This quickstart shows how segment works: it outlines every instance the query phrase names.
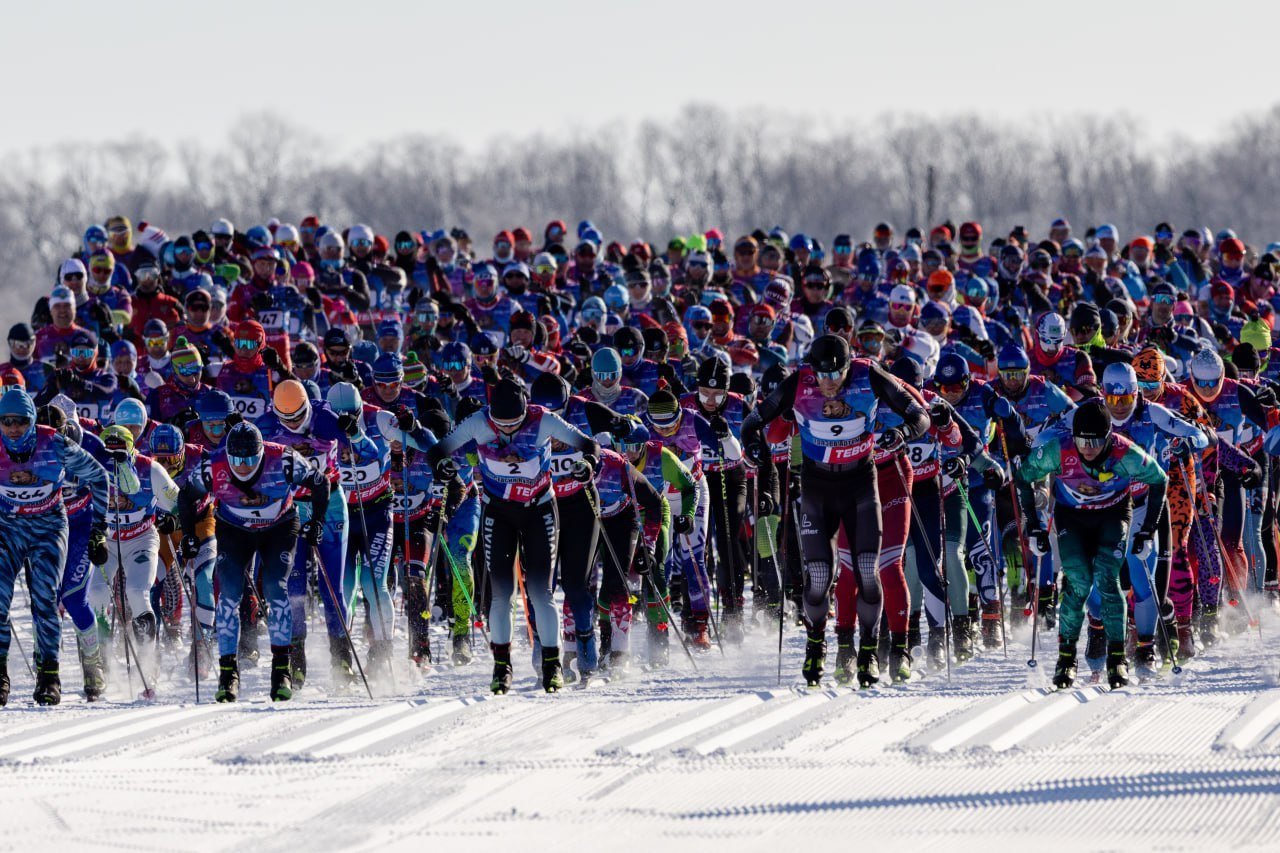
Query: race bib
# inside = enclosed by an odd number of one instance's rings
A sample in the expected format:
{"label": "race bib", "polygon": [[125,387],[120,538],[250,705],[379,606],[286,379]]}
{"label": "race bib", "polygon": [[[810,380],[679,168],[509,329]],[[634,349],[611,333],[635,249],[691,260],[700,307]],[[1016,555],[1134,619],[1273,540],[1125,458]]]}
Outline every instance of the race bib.
{"label": "race bib", "polygon": [[235,410],[247,420],[255,420],[265,414],[267,409],[266,401],[258,397],[233,397],[232,400]]}

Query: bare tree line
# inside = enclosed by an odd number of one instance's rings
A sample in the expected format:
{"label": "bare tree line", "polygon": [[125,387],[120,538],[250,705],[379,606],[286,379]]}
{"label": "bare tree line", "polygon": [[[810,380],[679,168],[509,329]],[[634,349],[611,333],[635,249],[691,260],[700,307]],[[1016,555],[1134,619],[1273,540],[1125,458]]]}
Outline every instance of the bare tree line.
{"label": "bare tree line", "polygon": [[206,227],[220,215],[244,229],[273,215],[294,223],[309,213],[342,225],[364,220],[381,233],[462,225],[483,245],[500,229],[523,224],[538,232],[550,218],[591,218],[609,238],[664,240],[716,225],[730,234],[778,224],[828,240],[838,231],[865,237],[877,221],[925,226],[927,171],[935,168],[935,218],[977,219],[1002,232],[1019,223],[1042,235],[1053,218],[1065,214],[1077,227],[1113,221],[1123,233],[1148,232],[1157,221],[1234,228],[1248,241],[1265,243],[1280,236],[1280,106],[1237,123],[1217,143],[1161,146],[1144,143],[1140,128],[1127,117],[1094,116],[1068,120],[1009,123],[978,117],[889,116],[832,131],[802,117],[728,113],[712,105],[687,105],[673,121],[571,128],[555,133],[496,139],[479,151],[468,151],[444,135],[410,135],[369,146],[357,157],[334,157],[322,136],[269,115],[245,115],[218,145],[189,143],[168,147],[146,140],[74,143],[17,154],[0,177],[0,257],[7,289],[27,303],[48,289],[58,262],[77,247],[85,226],[117,213],[154,222],[175,235]]}

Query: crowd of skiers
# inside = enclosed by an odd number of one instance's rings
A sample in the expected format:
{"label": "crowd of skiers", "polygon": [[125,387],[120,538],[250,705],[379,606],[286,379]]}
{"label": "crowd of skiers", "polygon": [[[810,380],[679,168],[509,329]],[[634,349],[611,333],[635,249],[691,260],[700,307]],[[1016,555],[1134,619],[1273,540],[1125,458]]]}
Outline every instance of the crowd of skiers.
{"label": "crowd of skiers", "polygon": [[1280,490],[1277,334],[1280,244],[1252,248],[1231,232],[1157,224],[1151,234],[1125,238],[1109,223],[1077,232],[1061,218],[1038,240],[1020,226],[993,238],[977,221],[898,233],[881,223],[866,241],[757,230],[728,243],[717,228],[663,244],[607,242],[591,221],[502,231],[485,247],[461,229],[395,233],[306,219],[238,229],[226,219],[181,236],[118,215],[87,229],[29,316],[9,329],[0,415],[0,701],[8,702],[14,587],[24,580],[33,622],[35,701],[59,702],[63,616],[73,625],[86,699],[99,699],[120,659],[153,696],[164,648],[180,648],[189,676],[217,675],[217,700],[237,699],[240,667],[256,661],[267,634],[273,700],[287,700],[307,677],[307,626],[322,623],[336,686],[394,667],[397,635],[416,664],[433,664],[432,625],[444,625],[454,666],[471,664],[478,631],[492,654],[494,692],[510,689],[519,613],[544,688],[670,663],[672,633],[688,656],[742,644],[747,631],[806,630],[803,680],[823,685],[833,619],[835,682],[863,686],[944,671],[1004,642],[1015,625],[1058,634],[1057,687],[1073,685],[1082,630],[1088,667],[1115,687],[1157,675],[1250,624],[1280,597],[1275,511]]}

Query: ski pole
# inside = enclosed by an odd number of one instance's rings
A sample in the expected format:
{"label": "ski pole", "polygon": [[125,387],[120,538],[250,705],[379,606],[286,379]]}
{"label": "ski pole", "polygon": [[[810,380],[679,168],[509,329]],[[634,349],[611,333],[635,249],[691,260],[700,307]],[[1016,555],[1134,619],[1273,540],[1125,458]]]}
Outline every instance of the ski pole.
{"label": "ski pole", "polygon": [[189,583],[184,576],[183,580],[191,610],[192,637],[193,674],[195,684],[196,704],[200,704],[200,677],[199,648],[203,641],[202,632],[196,614],[196,597],[193,583]]}
{"label": "ski pole", "polygon": [[[409,479],[409,444],[407,431],[401,430],[401,451],[402,465],[401,474],[404,505],[402,526],[404,531],[402,558],[401,562],[406,591],[412,580],[407,569],[410,563],[411,534]],[[423,599],[427,606],[430,614],[430,594],[424,578],[422,591]],[[427,660],[434,663],[430,645],[430,623],[428,619],[427,644]],[[433,552],[435,546],[433,541]]]}
{"label": "ski pole", "polygon": [[992,571],[996,576],[1001,633],[1004,656],[1007,660],[1008,654],[1006,631],[1003,606],[1004,592],[1003,582],[1000,576],[996,562],[985,533],[968,498],[968,490],[957,480],[953,480],[969,516],[975,526],[977,537],[986,553],[991,565]]}
{"label": "ski pole", "polygon": [[[593,498],[594,490],[588,486],[589,492],[587,496],[588,502],[592,510],[600,535],[619,575],[625,590],[627,586],[625,571],[602,520],[597,504]],[[664,613],[669,629],[675,633],[695,672],[699,669],[685,638],[676,625],[666,602],[646,573],[642,579],[649,583]]]}
{"label": "ski pole", "polygon": [[[782,666],[784,625],[786,610],[786,599],[783,589],[785,585],[783,573],[783,561],[786,557],[788,517],[790,512],[789,495],[789,477],[784,483],[779,473],[780,484],[780,491],[783,502],[782,531],[782,539],[783,555],[781,559],[775,554],[779,579],[779,590],[780,594],[779,609],[777,672],[779,687],[782,683]],[[771,540],[771,549],[774,544]]]}
{"label": "ski pole", "polygon": [[[927,534],[928,530],[923,523],[916,505],[906,484],[906,477],[901,468],[902,458],[901,454],[895,454],[894,465],[911,510],[913,519],[920,532],[927,554],[936,571],[940,571],[943,590],[944,612],[944,658],[946,665],[948,682],[951,682],[951,657],[950,653],[951,611],[949,596],[949,586],[945,566],[939,562]],[[939,486],[941,506],[941,489]]]}
{"label": "ski pole", "polygon": [[17,646],[20,654],[33,681],[35,680],[35,674],[30,660],[27,656],[20,637],[16,627],[12,622],[11,616],[6,616],[6,624],[10,631],[10,634]]}
{"label": "ski pole", "polygon": [[[1220,531],[1215,514],[1211,513],[1202,521],[1210,526],[1214,533],[1224,567],[1224,576],[1229,575],[1228,568],[1234,563],[1230,558]],[[1246,597],[1245,590],[1239,589],[1236,599],[1228,599],[1228,604],[1232,606],[1240,605],[1244,608],[1249,627],[1257,627],[1260,641],[1262,636],[1260,620],[1255,619]],[[1203,476],[1199,476],[1196,484],[1202,489],[1201,494],[1206,510],[1210,509],[1206,486]],[[1204,535],[1201,531],[1202,543],[1206,545],[1211,544],[1204,541]]]}
{"label": "ski pole", "polygon": [[472,615],[472,625],[479,628],[481,632],[486,645],[490,644],[490,638],[484,623],[476,609],[473,596],[468,592],[461,570],[446,544],[442,544],[439,551],[445,555],[446,560],[449,564],[456,583],[461,584],[462,591]]}
{"label": "ski pole", "polygon": [[[1164,640],[1166,648],[1171,648],[1169,636],[1161,614],[1160,601],[1153,572],[1146,561],[1139,559],[1144,575],[1147,580],[1152,597],[1156,599],[1157,615],[1157,625]],[[1122,559],[1127,563],[1128,559],[1132,554],[1132,538],[1131,535],[1122,552]],[[1182,673],[1182,667],[1175,659],[1171,671],[1174,676]],[[1152,540],[1153,548],[1157,546],[1157,540]],[[1184,478],[1186,472],[1178,466]],[[1152,507],[1148,505],[1147,512],[1151,511]],[[1164,510],[1162,505],[1158,510]]]}
{"label": "ski pole", "polygon": [[1000,440],[1004,459],[1007,466],[1006,471],[1012,509],[1015,521],[1015,528],[1018,533],[1018,548],[1017,555],[1021,561],[1020,571],[1023,577],[1024,586],[1027,590],[1031,598],[1036,597],[1034,593],[1035,588],[1030,575],[1030,567],[1032,562],[1028,557],[1025,540],[1022,535],[1023,527],[1021,517],[1021,511],[1018,500],[1016,484],[1014,480],[1014,464],[1009,452],[1005,431],[1002,423],[997,420],[997,433]]}
{"label": "ski pole", "polygon": [[[339,619],[345,640],[370,699],[374,699],[372,692],[366,677],[358,654],[354,646],[347,624],[347,619],[339,612]],[[341,601],[335,593],[331,582],[320,561],[318,546],[311,544],[312,555],[316,562],[319,569],[318,573],[323,581],[332,601],[337,602]]]}

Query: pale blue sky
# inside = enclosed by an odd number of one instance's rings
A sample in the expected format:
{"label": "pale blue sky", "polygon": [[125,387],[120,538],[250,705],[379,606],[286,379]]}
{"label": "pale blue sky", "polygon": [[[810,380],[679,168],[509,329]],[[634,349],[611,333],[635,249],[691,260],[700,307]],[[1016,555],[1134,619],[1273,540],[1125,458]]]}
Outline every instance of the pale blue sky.
{"label": "pale blue sky", "polygon": [[5,125],[0,151],[82,138],[111,139],[142,133],[164,142],[203,137],[218,141],[240,113],[269,109],[319,131],[338,151],[401,133],[446,131],[467,147],[495,136],[589,126],[625,116],[663,118],[687,101],[711,101],[736,111],[772,102],[837,123],[890,110],[976,112],[1011,118],[1031,114],[1128,111],[1141,119],[1156,144],[1173,132],[1199,140],[1213,138],[1226,121],[1280,100],[1274,51],[1267,48],[1280,30],[1280,7],[1273,3],[1123,0],[1047,3],[1036,0],[825,2],[731,0],[620,2],[413,2],[409,0],[151,2],[51,0],[6,8],[0,43]]}

